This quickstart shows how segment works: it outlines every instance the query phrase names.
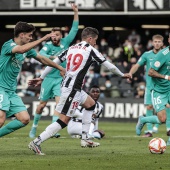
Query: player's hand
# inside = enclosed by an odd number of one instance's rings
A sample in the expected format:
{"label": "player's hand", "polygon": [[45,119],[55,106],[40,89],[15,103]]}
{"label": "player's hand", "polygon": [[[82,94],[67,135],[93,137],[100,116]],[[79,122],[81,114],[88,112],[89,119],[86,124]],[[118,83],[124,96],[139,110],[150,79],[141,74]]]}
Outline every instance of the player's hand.
{"label": "player's hand", "polygon": [[132,74],[130,73],[129,73],[131,77],[131,78],[127,78],[127,82],[130,83],[132,82]]}
{"label": "player's hand", "polygon": [[71,3],[71,6],[74,12],[78,12],[78,8],[76,4],[75,3]]}
{"label": "player's hand", "polygon": [[43,80],[44,79],[39,78],[35,78],[37,79],[33,79],[28,81],[28,85],[31,86],[35,87],[40,86]]}
{"label": "player's hand", "polygon": [[64,68],[60,71],[60,74],[63,78],[65,76],[66,70]]}
{"label": "player's hand", "polygon": [[132,75],[129,73],[124,73],[124,77],[123,75],[122,78],[132,79]]}
{"label": "player's hand", "polygon": [[45,39],[43,40],[48,40],[52,37],[56,37],[57,36],[53,33],[48,33],[50,34],[46,34],[43,38]]}

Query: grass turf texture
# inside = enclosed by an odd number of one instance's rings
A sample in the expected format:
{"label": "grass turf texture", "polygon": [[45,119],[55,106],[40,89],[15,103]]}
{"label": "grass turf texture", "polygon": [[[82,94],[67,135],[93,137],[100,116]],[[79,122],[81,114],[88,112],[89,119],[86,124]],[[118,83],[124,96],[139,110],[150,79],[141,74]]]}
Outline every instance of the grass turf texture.
{"label": "grass turf texture", "polygon": [[[99,122],[99,129],[105,130],[106,136],[101,140],[95,140],[100,142],[101,146],[94,148],[80,148],[80,139],[72,139],[67,133],[66,129],[61,130],[61,138],[52,138],[45,142],[41,146],[43,152],[47,155],[43,156],[36,155],[28,149],[28,145],[31,140],[28,136],[29,131],[31,127],[32,121],[30,124],[23,128],[15,132],[0,139],[0,170],[68,170],[75,170],[73,169],[82,170],[133,170],[155,170],[159,169],[168,170],[170,166],[170,146],[167,146],[167,149],[164,154],[161,155],[151,154],[148,149],[148,143],[153,138],[147,138],[139,137],[135,135],[135,123],[125,123],[103,122]],[[153,137],[162,137],[165,141],[169,138],[166,135],[166,130],[165,125],[161,125],[159,129],[159,133],[154,135]],[[37,133],[38,134],[44,130],[46,126],[50,124],[50,121],[40,121]]]}

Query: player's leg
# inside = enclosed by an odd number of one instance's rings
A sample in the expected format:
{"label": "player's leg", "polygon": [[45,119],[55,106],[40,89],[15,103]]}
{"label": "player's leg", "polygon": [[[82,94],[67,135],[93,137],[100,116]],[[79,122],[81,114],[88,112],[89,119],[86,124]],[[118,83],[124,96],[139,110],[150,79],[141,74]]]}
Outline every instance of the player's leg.
{"label": "player's leg", "polygon": [[82,120],[74,118],[72,118],[69,122],[67,126],[67,131],[69,135],[73,138],[81,138],[82,134]]}
{"label": "player's leg", "polygon": [[166,118],[165,105],[166,105],[168,101],[167,96],[167,94],[162,94],[155,92],[152,91],[152,99],[154,108],[157,114],[157,116],[155,115],[146,117],[142,116],[139,117],[138,122],[136,126],[136,134],[139,135],[141,134],[141,131],[145,123],[159,124],[164,123],[166,119],[164,118]]}
{"label": "player's leg", "polygon": [[[58,120],[60,116],[59,111],[58,113],[55,109],[53,116],[52,117],[52,123],[57,121]],[[56,105],[57,105],[59,101],[60,97],[58,96],[55,97]],[[57,138],[60,137],[60,133],[58,133],[53,136]]]}
{"label": "player's leg", "polygon": [[66,127],[68,122],[69,122],[70,119],[71,118],[65,115],[61,114],[60,119],[59,119],[55,122],[51,124],[48,126],[47,127],[39,136],[32,141],[30,142],[28,146],[30,150],[33,150],[36,154],[43,155],[45,154],[43,153],[42,153],[40,145],[41,145],[41,143],[50,138],[53,136],[62,129]]}
{"label": "player's leg", "polygon": [[[80,92],[73,90],[71,91],[64,87],[63,92],[61,96],[58,104],[56,108],[56,110],[60,115],[60,119],[59,119],[55,122],[51,124],[36,138],[28,145],[29,149],[33,150],[36,154],[42,154],[40,146],[41,143],[50,138],[60,131],[62,129],[66,127],[69,121],[72,114],[78,106],[79,104]],[[75,98],[75,100],[74,101],[74,96]],[[77,98],[76,96],[77,93]]]}
{"label": "player's leg", "polygon": [[[146,123],[147,129],[145,132],[145,133],[143,137],[152,137],[153,135],[152,134],[153,124],[151,123]],[[153,116],[153,109],[152,105],[147,105],[146,108],[147,108],[146,111],[146,117],[151,116]]]}
{"label": "player's leg", "polygon": [[[53,84],[52,89],[51,87],[52,94],[50,95],[55,97],[56,106],[58,104],[61,94],[61,84],[62,78],[61,77],[56,79],[55,80],[54,82],[54,78],[51,83]],[[57,121],[58,120],[60,115],[59,114],[55,109],[53,116],[52,117],[52,123]],[[58,133],[53,136],[57,138],[60,137],[60,134]]]}
{"label": "player's leg", "polygon": [[[9,111],[6,111],[6,117],[16,116],[15,117],[17,118],[11,121],[1,128],[0,129],[0,137],[4,136],[15,131],[16,130],[17,130],[25,126],[29,123],[30,119],[30,117],[24,104],[19,96],[15,93],[14,93],[10,95],[9,96],[10,106]],[[1,114],[2,116],[2,113]]]}
{"label": "player's leg", "polygon": [[33,123],[31,129],[29,133],[29,137],[32,138],[34,138],[36,135],[36,133],[39,121],[41,118],[41,117],[43,110],[45,107],[47,103],[47,101],[41,101],[40,99],[40,102],[36,109],[36,111],[34,115]]}
{"label": "player's leg", "polygon": [[[146,110],[147,108],[146,113],[146,117],[148,116],[152,116],[154,115],[154,111],[152,103],[151,94],[151,92],[149,88],[146,88],[145,90],[144,103],[146,106]],[[153,129],[153,124],[151,123],[146,123],[147,129],[145,132],[145,135],[142,137],[152,137]],[[158,129],[159,124],[155,124],[154,129],[155,129],[159,130]]]}
{"label": "player's leg", "polygon": [[52,80],[54,79],[49,78],[45,78],[41,85],[40,95],[39,100],[40,98],[40,102],[36,109],[36,113],[35,111],[34,116],[33,123],[31,129],[29,133],[29,137],[32,138],[34,138],[36,135],[36,133],[39,121],[41,119],[42,113],[48,101],[52,96],[53,98],[52,94],[52,90],[51,90],[53,86],[53,82]]}
{"label": "player's leg", "polygon": [[83,112],[82,123],[82,135],[81,146],[84,147],[96,147],[100,145],[100,143],[96,142],[94,142],[88,139],[88,135],[90,127],[92,116],[92,114],[95,108],[95,101],[88,95],[87,97],[87,95],[83,90],[81,94],[82,98],[82,101],[84,100],[85,102],[81,102],[84,104],[82,104],[85,109]]}
{"label": "player's leg", "polygon": [[0,130],[1,128],[4,124],[6,119],[6,113],[2,110],[0,110]]}
{"label": "player's leg", "polygon": [[167,142],[168,147],[170,144],[170,106],[169,102],[166,106],[166,118],[167,116],[166,123],[166,127],[168,139]]}
{"label": "player's leg", "polygon": [[99,139],[103,138],[105,135],[104,131],[100,130],[95,130],[93,133],[94,138]]}

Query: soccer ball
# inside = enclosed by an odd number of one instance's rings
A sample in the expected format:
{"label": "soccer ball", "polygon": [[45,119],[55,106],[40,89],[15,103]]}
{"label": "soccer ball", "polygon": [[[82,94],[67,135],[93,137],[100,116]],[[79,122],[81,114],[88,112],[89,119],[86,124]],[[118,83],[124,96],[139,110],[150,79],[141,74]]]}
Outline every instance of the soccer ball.
{"label": "soccer ball", "polygon": [[161,138],[153,138],[149,143],[148,147],[149,147],[150,152],[154,154],[163,154],[166,150],[166,145],[165,141]]}

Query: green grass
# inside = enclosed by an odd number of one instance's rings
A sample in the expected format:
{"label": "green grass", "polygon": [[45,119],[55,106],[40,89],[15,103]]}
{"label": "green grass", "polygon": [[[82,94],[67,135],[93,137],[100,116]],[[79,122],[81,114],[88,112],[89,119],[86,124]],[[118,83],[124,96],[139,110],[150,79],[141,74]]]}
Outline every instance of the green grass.
{"label": "green grass", "polygon": [[[106,134],[105,138],[99,141],[102,146],[95,148],[80,148],[80,139],[74,139],[70,138],[65,129],[61,131],[62,138],[57,139],[53,138],[48,140],[42,144],[42,151],[47,154],[43,156],[34,155],[34,153],[28,149],[27,145],[31,140],[28,135],[32,122],[26,127],[21,129],[15,132],[0,139],[0,170],[75,170],[120,170],[157,170],[159,169],[168,170],[170,166],[170,146],[168,146],[166,152],[160,155],[151,154],[148,149],[148,143],[153,138],[145,138],[139,137],[135,135],[135,123],[126,123],[104,122],[100,122],[100,129],[104,130]],[[154,135],[154,137],[161,137],[166,141],[168,137],[166,135],[165,125],[161,125],[159,129],[159,133]],[[44,130],[47,125],[49,125],[50,121],[40,121],[38,129],[38,134]]]}

